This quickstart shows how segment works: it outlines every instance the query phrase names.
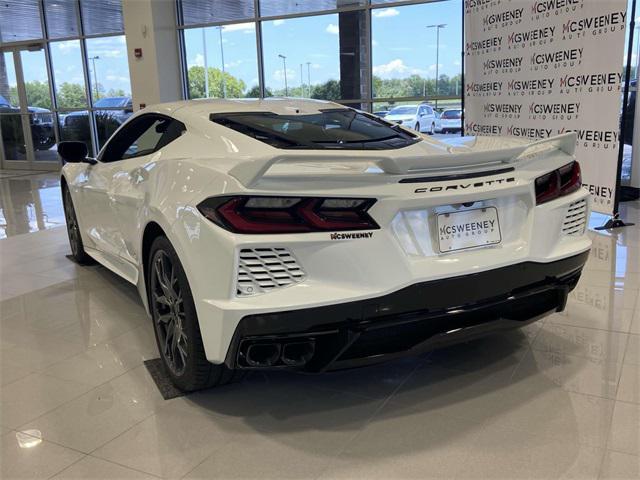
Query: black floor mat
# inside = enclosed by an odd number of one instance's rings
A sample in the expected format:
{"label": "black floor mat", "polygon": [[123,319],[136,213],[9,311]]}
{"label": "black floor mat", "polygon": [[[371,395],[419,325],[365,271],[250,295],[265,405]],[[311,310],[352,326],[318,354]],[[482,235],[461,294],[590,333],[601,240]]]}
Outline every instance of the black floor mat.
{"label": "black floor mat", "polygon": [[164,366],[160,358],[153,359],[144,361],[144,364],[155,383],[159,391],[165,400],[167,400],[185,395],[187,394],[174,386],[170,378],[167,374]]}

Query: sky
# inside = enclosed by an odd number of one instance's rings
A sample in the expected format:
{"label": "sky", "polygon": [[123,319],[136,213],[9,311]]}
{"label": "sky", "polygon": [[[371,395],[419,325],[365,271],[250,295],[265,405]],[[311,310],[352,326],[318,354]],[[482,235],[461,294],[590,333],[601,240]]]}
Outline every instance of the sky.
{"label": "sky", "polygon": [[[440,73],[452,76],[460,72],[461,32],[461,0],[416,5],[389,7],[372,10],[372,46],[373,74],[383,78],[404,78],[414,74],[435,78],[436,50],[436,31],[425,27],[430,24],[446,24],[445,28],[440,30]],[[278,55],[286,55],[286,76],[289,87],[300,86],[301,80],[306,84],[309,76],[312,84],[322,83],[330,79],[339,79],[339,30],[337,13],[291,19],[262,22],[265,76],[266,87],[272,89],[284,89],[284,73],[283,60]],[[244,81],[248,89],[258,84],[255,26],[252,22],[222,27],[222,44],[225,60],[225,70]],[[92,38],[87,40],[87,55],[100,57],[94,61],[99,82],[105,90],[118,89],[130,92],[125,36]],[[79,40],[50,43],[54,75],[58,86],[64,82],[81,83],[83,79]],[[187,66],[204,65],[203,28],[184,30]],[[23,67],[26,81],[47,79],[43,51],[22,53]],[[208,27],[205,32],[207,66],[221,68],[220,28]],[[94,81],[93,62],[89,62],[90,78]],[[15,85],[15,76],[8,67],[10,82]],[[301,78],[300,64],[303,65]]]}

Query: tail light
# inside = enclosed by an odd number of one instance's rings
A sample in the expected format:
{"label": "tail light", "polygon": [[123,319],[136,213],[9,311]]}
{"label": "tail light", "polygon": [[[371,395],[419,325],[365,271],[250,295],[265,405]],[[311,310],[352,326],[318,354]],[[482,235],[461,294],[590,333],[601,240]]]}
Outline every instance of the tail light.
{"label": "tail light", "polygon": [[581,187],[581,170],[578,162],[574,161],[558,169],[537,178],[535,182],[536,204],[542,204],[562,196],[567,195],[576,191]]}
{"label": "tail light", "polygon": [[207,218],[221,227],[236,233],[249,234],[298,233],[308,232],[378,229],[378,224],[366,213],[376,200],[372,199],[302,197],[237,196],[211,197],[198,205],[198,210]]}

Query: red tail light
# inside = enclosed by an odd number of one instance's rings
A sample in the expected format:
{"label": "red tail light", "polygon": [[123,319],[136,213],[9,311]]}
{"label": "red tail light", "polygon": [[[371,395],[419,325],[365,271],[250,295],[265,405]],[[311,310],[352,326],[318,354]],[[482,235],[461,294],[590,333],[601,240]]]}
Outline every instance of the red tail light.
{"label": "red tail light", "polygon": [[366,212],[375,203],[376,199],[296,197],[244,196],[211,197],[198,205],[198,209],[205,217],[225,229],[236,233],[251,234],[294,233],[326,231],[363,230],[378,229],[378,225]]}
{"label": "red tail light", "polygon": [[542,204],[562,196],[567,195],[576,191],[581,187],[581,172],[579,163],[574,161],[558,169],[537,178],[535,182],[536,204]]}

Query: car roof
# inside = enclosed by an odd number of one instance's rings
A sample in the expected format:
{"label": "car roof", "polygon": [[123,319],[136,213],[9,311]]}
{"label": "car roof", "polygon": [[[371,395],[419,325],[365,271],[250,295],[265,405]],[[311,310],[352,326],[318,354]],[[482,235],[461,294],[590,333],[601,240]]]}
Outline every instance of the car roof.
{"label": "car roof", "polygon": [[205,115],[220,113],[263,112],[270,112],[278,114],[303,114],[318,113],[326,109],[347,108],[343,105],[325,100],[274,97],[265,99],[204,99],[188,100],[154,105],[143,110],[180,117],[201,117]]}

